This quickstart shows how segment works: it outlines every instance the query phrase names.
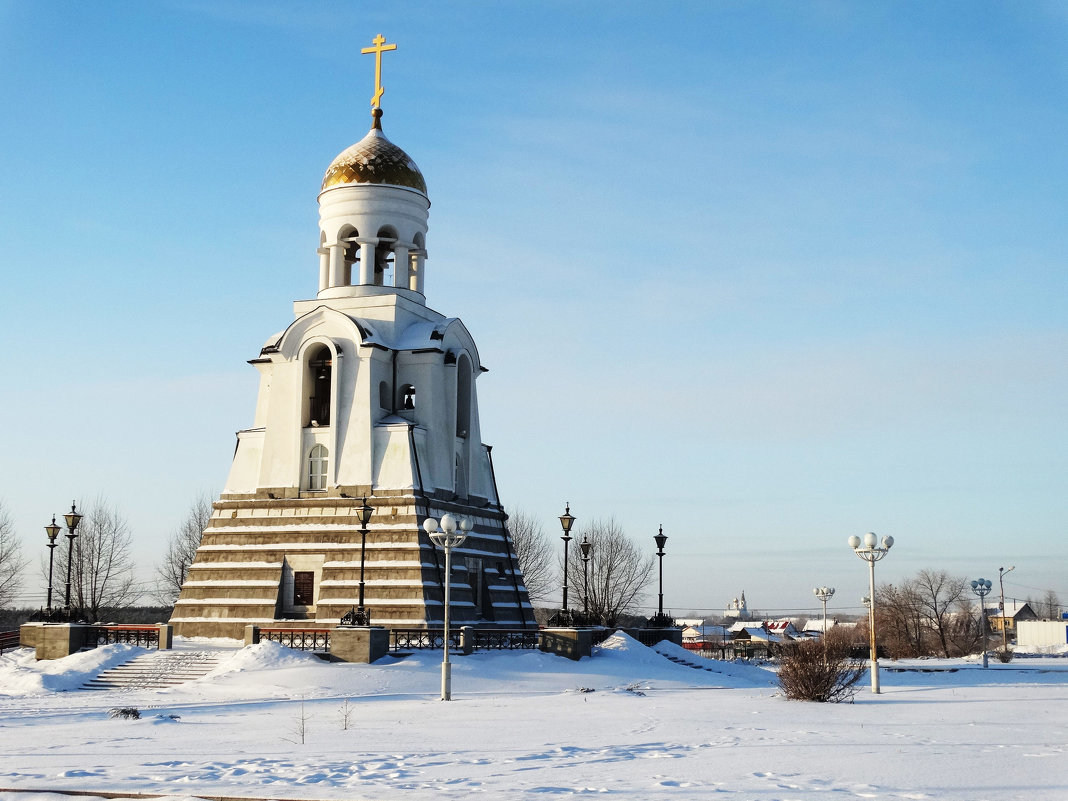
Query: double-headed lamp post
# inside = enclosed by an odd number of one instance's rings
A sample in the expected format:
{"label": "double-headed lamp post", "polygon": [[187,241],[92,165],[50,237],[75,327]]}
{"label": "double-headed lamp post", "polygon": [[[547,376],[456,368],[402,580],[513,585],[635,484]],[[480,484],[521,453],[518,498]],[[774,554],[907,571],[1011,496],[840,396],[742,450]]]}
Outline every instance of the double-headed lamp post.
{"label": "double-headed lamp post", "polygon": [[71,610],[70,600],[71,578],[71,571],[73,559],[73,543],[76,536],[76,530],[83,516],[76,512],[75,503],[72,502],[71,512],[64,515],[68,530],[67,536],[68,540],[68,548],[67,571],[65,597],[65,611],[69,623]]}
{"label": "double-headed lamp post", "polygon": [[580,547],[583,564],[583,585],[584,593],[583,598],[584,602],[583,611],[584,618],[583,625],[589,625],[588,586],[588,565],[593,544],[589,542],[586,534],[584,534]]}
{"label": "double-headed lamp post", "polygon": [[985,670],[988,666],[987,641],[986,621],[985,596],[992,590],[992,582],[984,578],[980,578],[969,583],[974,594],[978,596],[980,600],[980,622],[983,645],[982,662],[982,666]]}
{"label": "double-headed lamp post", "polygon": [[369,615],[365,606],[365,569],[366,539],[368,531],[368,525],[374,509],[368,504],[366,496],[362,499],[362,505],[358,509],[361,526],[360,577],[358,591],[358,613],[355,622],[359,625],[366,626],[370,625]]}
{"label": "double-headed lamp post", "polygon": [[422,525],[431,540],[445,551],[444,608],[444,617],[443,658],[441,674],[441,700],[447,701],[451,700],[451,664],[449,660],[449,648],[451,565],[451,551],[465,540],[471,528],[471,522],[466,517],[457,521],[453,515],[446,513],[439,522],[432,518],[427,518]]}
{"label": "double-headed lamp post", "polygon": [[570,532],[576,518],[570,514],[569,503],[565,503],[565,513],[559,517],[563,533],[561,538],[564,544],[563,584],[562,591],[562,610],[565,617],[568,618],[568,625],[570,622],[570,615],[568,609],[568,546],[571,539]]}
{"label": "double-headed lamp post", "polygon": [[51,619],[52,609],[53,575],[54,550],[57,546],[56,540],[61,528],[56,522],[55,516],[53,514],[51,524],[45,526],[46,535],[48,539],[47,546],[49,549],[49,571],[47,601],[47,612],[49,619]]}
{"label": "double-headed lamp post", "polygon": [[663,559],[667,536],[663,534],[662,524],[660,524],[657,535],[654,535],[654,540],[657,547],[657,554],[659,562],[658,602],[657,625],[664,626],[663,597]]}
{"label": "double-headed lamp post", "polygon": [[835,587],[817,587],[813,591],[816,597],[822,602],[823,610],[823,636],[826,637],[827,633],[827,625],[828,621],[827,614],[827,602],[835,593]]}
{"label": "double-headed lamp post", "polygon": [[858,557],[868,562],[869,566],[869,594],[870,602],[868,611],[869,619],[871,689],[873,693],[880,693],[875,622],[875,590],[874,567],[875,562],[885,557],[894,543],[893,536],[886,536],[882,538],[880,548],[878,539],[874,533],[868,532],[863,538],[853,535],[848,539],[848,543]]}

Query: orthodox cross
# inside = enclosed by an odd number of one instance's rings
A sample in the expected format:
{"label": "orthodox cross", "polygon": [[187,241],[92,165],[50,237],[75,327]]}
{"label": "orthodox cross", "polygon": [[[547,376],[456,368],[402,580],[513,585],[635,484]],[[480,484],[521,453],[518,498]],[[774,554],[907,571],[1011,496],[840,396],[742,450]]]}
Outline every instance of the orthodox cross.
{"label": "orthodox cross", "polygon": [[380,108],[380,99],[384,92],[381,80],[382,52],[396,50],[397,44],[385,44],[386,41],[382,34],[378,34],[373,40],[373,46],[361,50],[362,54],[375,53],[375,93],[371,100],[371,104],[372,108]]}

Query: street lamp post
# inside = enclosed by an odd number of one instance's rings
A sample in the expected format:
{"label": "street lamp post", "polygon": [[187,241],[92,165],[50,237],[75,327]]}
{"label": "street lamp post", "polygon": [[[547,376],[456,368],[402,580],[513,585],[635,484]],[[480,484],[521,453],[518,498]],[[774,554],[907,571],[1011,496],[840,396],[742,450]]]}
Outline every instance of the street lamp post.
{"label": "street lamp post", "polygon": [[584,604],[583,609],[584,621],[584,625],[589,625],[588,588],[588,565],[593,544],[589,542],[585,533],[580,546],[583,564],[583,588],[584,592],[583,596]]}
{"label": "street lamp post", "polygon": [[49,573],[47,599],[47,615],[51,620],[52,610],[53,576],[54,549],[58,546],[56,540],[61,528],[57,523],[53,514],[51,524],[44,526],[48,540],[47,545],[49,549]]}
{"label": "street lamp post", "polygon": [[982,662],[982,666],[985,670],[988,666],[987,639],[985,605],[985,596],[991,591],[992,585],[992,581],[982,578],[970,582],[971,590],[980,598],[980,621],[983,645]]}
{"label": "street lamp post", "polygon": [[827,615],[827,602],[835,593],[835,587],[817,587],[813,591],[816,597],[822,602],[823,610],[823,636],[826,637],[828,620]]}
{"label": "street lamp post", "polygon": [[569,503],[565,503],[565,513],[559,518],[564,533],[561,538],[564,543],[564,555],[563,576],[562,599],[562,610],[568,624],[570,623],[570,614],[568,608],[568,546],[571,539],[570,531],[576,518],[570,514]]}
{"label": "street lamp post", "polygon": [[893,536],[883,536],[880,548],[876,534],[869,532],[862,539],[854,534],[848,539],[848,543],[858,557],[868,562],[869,568],[869,623],[871,688],[873,693],[880,693],[875,622],[875,590],[874,567],[875,562],[885,557],[894,543]]}
{"label": "street lamp post", "polygon": [[445,551],[444,607],[443,624],[444,622],[443,659],[441,673],[441,701],[451,701],[451,664],[449,660],[450,637],[449,633],[450,619],[451,555],[452,549],[462,544],[471,528],[471,521],[464,517],[458,521],[450,514],[446,513],[439,522],[432,518],[427,518],[422,525],[431,540]]}
{"label": "street lamp post", "polygon": [[664,626],[663,597],[663,563],[664,549],[667,538],[663,533],[662,524],[659,527],[658,534],[653,536],[656,544],[659,567],[657,626]]}
{"label": "street lamp post", "polygon": [[370,626],[369,615],[365,606],[365,569],[366,539],[368,531],[368,525],[374,509],[368,504],[365,496],[362,501],[362,505],[358,509],[361,525],[360,577],[358,591],[358,609],[355,624],[365,626]]}
{"label": "street lamp post", "polygon": [[1013,571],[1015,566],[1009,568],[999,567],[1000,604],[1001,616],[1001,627],[1003,638],[1003,653],[1008,653],[1008,640],[1007,633],[1005,600],[1003,579],[1005,575]]}
{"label": "street lamp post", "polygon": [[71,512],[64,515],[68,530],[67,536],[68,540],[68,554],[65,599],[65,611],[68,623],[71,615],[70,595],[71,583],[71,571],[73,559],[73,543],[76,536],[76,530],[83,516],[76,512],[75,503],[72,502]]}

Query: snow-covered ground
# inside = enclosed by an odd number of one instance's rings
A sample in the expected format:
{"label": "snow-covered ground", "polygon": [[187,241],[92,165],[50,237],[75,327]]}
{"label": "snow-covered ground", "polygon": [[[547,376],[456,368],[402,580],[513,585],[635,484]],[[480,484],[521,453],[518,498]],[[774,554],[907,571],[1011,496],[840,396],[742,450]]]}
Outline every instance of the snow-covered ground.
{"label": "snow-covered ground", "polygon": [[[81,682],[143,650],[116,645],[38,664],[27,649],[0,656],[0,789],[0,799],[59,801],[58,790],[291,799],[522,799],[595,795],[626,799],[989,799],[1068,800],[1068,658],[1043,657],[981,667],[964,661],[885,662],[886,667],[918,670],[883,673],[883,693],[876,697],[864,686],[852,704],[828,705],[788,701],[778,692],[771,668],[699,659],[669,645],[663,648],[709,669],[684,667],[620,634],[613,637],[590,658],[577,662],[534,652],[481,653],[454,657],[453,702],[440,702],[440,651],[385,658],[373,665],[333,664],[268,643],[241,649],[231,644],[218,668],[200,680],[166,690],[81,691]],[[140,709],[139,720],[109,719],[108,709],[122,706]],[[228,643],[184,641],[184,649],[218,648]]]}

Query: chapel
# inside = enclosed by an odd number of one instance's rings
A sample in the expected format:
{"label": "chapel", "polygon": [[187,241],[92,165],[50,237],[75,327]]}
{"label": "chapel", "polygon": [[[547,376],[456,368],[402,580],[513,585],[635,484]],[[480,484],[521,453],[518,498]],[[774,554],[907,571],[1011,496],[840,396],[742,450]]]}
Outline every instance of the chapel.
{"label": "chapel", "polygon": [[[370,131],[328,164],[319,192],[319,234],[308,277],[318,285],[313,298],[295,301],[292,322],[269,338],[250,363],[260,374],[253,425],[239,432],[232,465],[172,614],[175,635],[241,638],[246,626],[302,622],[306,625],[335,625],[343,618],[390,628],[428,628],[442,625],[445,581],[451,581],[451,616],[454,624],[535,629],[536,623],[497,492],[490,447],[481,441],[476,382],[485,369],[472,336],[459,318],[448,317],[427,305],[429,196],[423,175],[409,155],[385,136],[382,123],[381,54],[394,48],[380,34],[364,52],[375,55],[376,71]],[[423,531],[422,522],[448,513],[471,522],[468,538],[452,554],[453,577],[444,576],[444,554]]]}

